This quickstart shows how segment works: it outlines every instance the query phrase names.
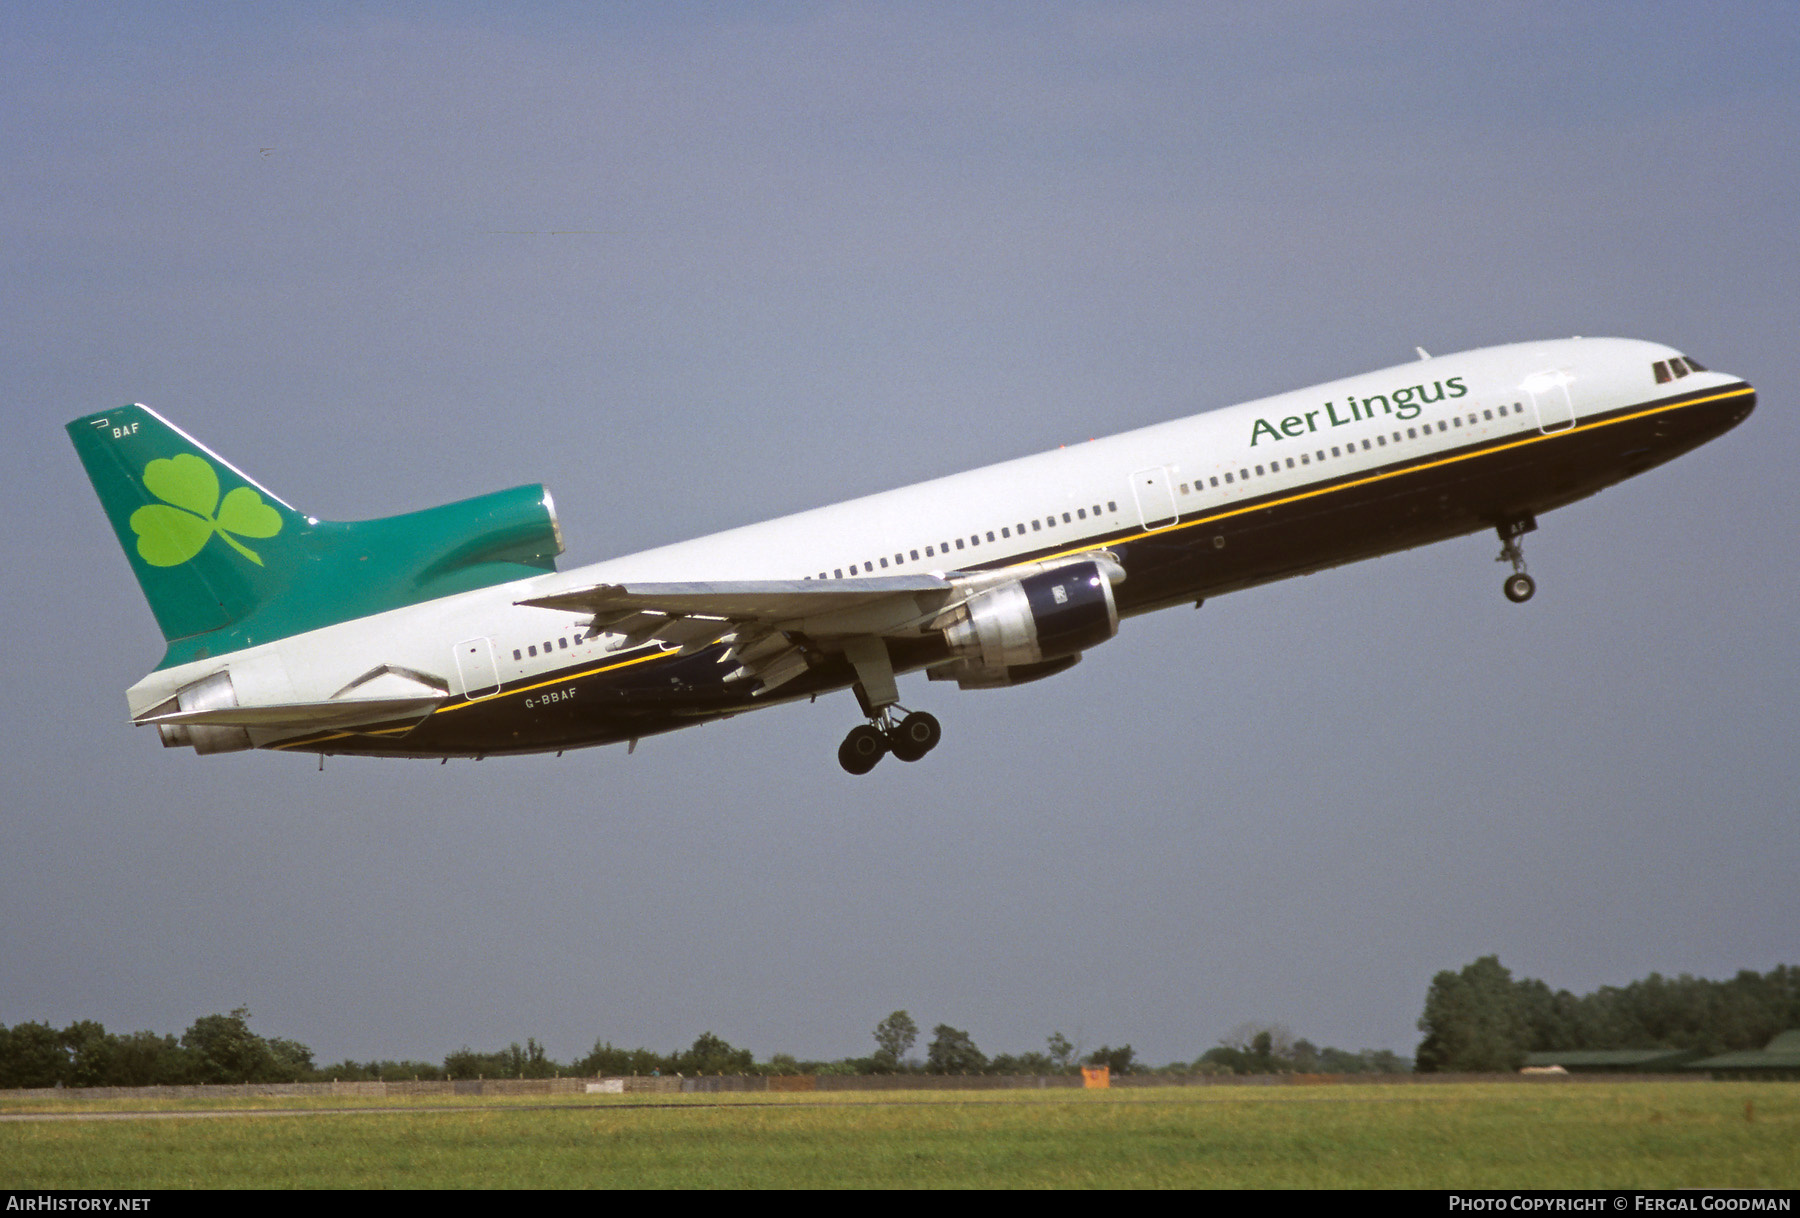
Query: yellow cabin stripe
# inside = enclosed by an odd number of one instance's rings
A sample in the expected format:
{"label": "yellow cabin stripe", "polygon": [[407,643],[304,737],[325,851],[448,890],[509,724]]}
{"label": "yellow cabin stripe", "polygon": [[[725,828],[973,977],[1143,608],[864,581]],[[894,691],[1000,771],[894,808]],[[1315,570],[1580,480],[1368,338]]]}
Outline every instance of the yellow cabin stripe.
{"label": "yellow cabin stripe", "polygon": [[[1747,385],[1724,392],[1655,407],[1629,414],[1583,424],[1549,433],[1539,433],[1449,457],[1420,463],[1329,486],[1301,491],[1279,499],[1264,500],[1167,526],[1115,538],[1100,545],[1120,544],[1225,520],[1230,518],[1461,462],[1533,444],[1692,406],[1752,393],[1754,389]],[[1051,559],[1082,554],[1097,548],[1094,542],[1012,563],[1007,566],[1028,566]]]}

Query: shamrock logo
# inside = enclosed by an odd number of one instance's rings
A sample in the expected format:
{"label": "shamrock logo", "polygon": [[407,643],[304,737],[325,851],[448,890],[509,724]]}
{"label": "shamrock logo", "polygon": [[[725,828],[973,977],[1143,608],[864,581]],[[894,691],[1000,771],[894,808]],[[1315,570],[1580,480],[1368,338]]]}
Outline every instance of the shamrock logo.
{"label": "shamrock logo", "polygon": [[279,533],[283,524],[280,514],[249,487],[238,487],[221,498],[218,477],[210,463],[194,454],[181,454],[172,458],[151,460],[144,469],[143,485],[164,503],[137,508],[128,521],[138,537],[138,553],[152,566],[167,567],[183,564],[197,555],[215,533],[240,554],[261,567],[262,559],[234,537],[269,538]]}

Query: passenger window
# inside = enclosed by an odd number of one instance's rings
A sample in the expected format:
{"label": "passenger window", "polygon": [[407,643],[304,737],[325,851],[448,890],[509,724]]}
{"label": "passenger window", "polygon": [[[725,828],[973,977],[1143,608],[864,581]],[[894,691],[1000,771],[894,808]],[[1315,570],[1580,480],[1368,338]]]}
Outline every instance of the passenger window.
{"label": "passenger window", "polygon": [[[865,562],[863,565],[865,573],[871,573],[874,569],[873,563]],[[885,560],[883,564],[885,567]]]}
{"label": "passenger window", "polygon": [[905,560],[902,554],[898,553],[894,556],[895,566],[902,565]]}
{"label": "passenger window", "polygon": [[1385,446],[1386,442],[1387,442],[1385,436],[1379,435],[1375,437],[1375,439],[1378,446]]}
{"label": "passenger window", "polygon": [[1210,486],[1215,488],[1219,486],[1219,480],[1218,476],[1212,476],[1210,479]]}
{"label": "passenger window", "polygon": [[1038,520],[1034,519],[1031,523],[1032,531],[1042,531]]}
{"label": "passenger window", "polygon": [[1022,537],[1026,531],[1026,526],[1022,523],[1018,523],[1015,527],[1015,531]]}
{"label": "passenger window", "polygon": [[1295,462],[1294,458],[1286,458],[1286,464],[1287,468],[1291,469],[1295,468]]}
{"label": "passenger window", "polygon": [[1098,517],[1101,513],[1100,505],[1096,504],[1091,508],[1093,516]]}
{"label": "passenger window", "polygon": [[991,543],[996,540],[995,535],[993,531],[988,531],[986,534],[986,540]]}
{"label": "passenger window", "polygon": [[1226,483],[1233,483],[1233,474],[1229,471],[1223,476]]}
{"label": "passenger window", "polygon": [[1341,457],[1340,446],[1333,446],[1331,450],[1331,454],[1333,458]]}
{"label": "passenger window", "polygon": [[833,570],[834,578],[843,579],[843,572],[841,568]]}
{"label": "passenger window", "polygon": [[879,560],[880,567],[884,569],[888,567],[888,561],[886,557],[881,557]]}
{"label": "passenger window", "polygon": [[1062,515],[1062,521],[1064,524],[1068,524],[1072,523],[1070,513],[1064,512]]}
{"label": "passenger window", "polygon": [[520,649],[513,649],[513,656],[516,662],[523,658]]}
{"label": "passenger window", "polygon": [[558,641],[559,648],[566,650],[568,645],[566,638],[559,638]]}
{"label": "passenger window", "polygon": [[925,551],[926,557],[934,557],[934,548],[928,544]]}
{"label": "passenger window", "polygon": [[1183,495],[1188,494],[1190,489],[1188,483],[1184,482],[1180,484],[1179,490]]}
{"label": "passenger window", "polygon": [[1115,501],[1107,501],[1107,506],[1108,510],[1115,513],[1119,510]]}
{"label": "passenger window", "polygon": [[536,657],[537,653],[537,648],[534,644],[528,647],[529,656]]}
{"label": "passenger window", "polygon": [[1259,464],[1260,465],[1255,466],[1255,472],[1258,477],[1264,476],[1265,472],[1264,466]]}
{"label": "passenger window", "polygon": [[[1301,465],[1310,464],[1308,455],[1303,453],[1300,458]],[[1292,465],[1292,460],[1290,459],[1289,464]]]}
{"label": "passenger window", "polygon": [[955,542],[956,549],[960,550],[964,548],[964,544],[961,538],[957,538]]}
{"label": "passenger window", "polygon": [[[911,559],[915,561],[919,560],[920,556],[918,551],[916,549],[909,552]],[[929,554],[929,547],[927,547],[927,551]]]}

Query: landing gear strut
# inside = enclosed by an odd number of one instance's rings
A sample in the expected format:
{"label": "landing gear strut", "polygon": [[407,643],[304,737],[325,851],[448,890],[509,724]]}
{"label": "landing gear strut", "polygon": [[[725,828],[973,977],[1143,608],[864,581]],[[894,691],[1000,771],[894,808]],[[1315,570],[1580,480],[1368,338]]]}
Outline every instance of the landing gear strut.
{"label": "landing gear strut", "polygon": [[1520,538],[1537,527],[1534,517],[1526,515],[1502,522],[1496,529],[1502,543],[1502,549],[1496,561],[1511,563],[1514,572],[1503,582],[1503,591],[1508,600],[1514,603],[1523,603],[1531,599],[1535,591],[1535,581],[1527,573]]}
{"label": "landing gear strut", "polygon": [[839,748],[838,759],[843,769],[854,775],[867,774],[889,751],[901,761],[912,762],[922,758],[935,747],[941,738],[941,726],[935,717],[925,712],[904,712],[897,718],[893,712],[902,708],[893,707],[884,709],[868,723],[852,729]]}

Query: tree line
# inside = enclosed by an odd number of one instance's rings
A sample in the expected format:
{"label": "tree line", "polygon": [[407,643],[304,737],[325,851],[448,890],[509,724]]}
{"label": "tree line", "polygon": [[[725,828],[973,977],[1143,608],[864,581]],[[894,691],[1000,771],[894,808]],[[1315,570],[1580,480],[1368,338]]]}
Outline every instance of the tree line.
{"label": "tree line", "polygon": [[417,1060],[351,1060],[316,1066],[311,1048],[290,1039],[264,1037],[249,1029],[250,1011],[239,1009],[198,1019],[179,1037],[145,1031],[114,1035],[96,1021],[78,1021],[61,1030],[39,1021],[0,1027],[0,1088],[24,1088],[398,1080],[525,1079],[576,1076],[767,1074],[951,1074],[1044,1075],[1076,1073],[1084,1066],[1106,1066],[1114,1073],[1240,1073],[1303,1070],[1338,1072],[1406,1070],[1411,1063],[1383,1050],[1354,1054],[1293,1039],[1283,1028],[1246,1025],[1197,1059],[1153,1067],[1139,1060],[1131,1045],[1103,1045],[1085,1052],[1060,1031],[1049,1035],[1042,1051],[987,1056],[964,1029],[937,1024],[922,1057],[912,1053],[921,1031],[906,1010],[892,1012],[874,1028],[875,1052],[865,1057],[810,1061],[779,1053],[763,1060],[708,1031],[683,1050],[663,1054],[646,1048],[624,1049],[602,1039],[584,1056],[568,1062],[555,1061],[534,1038],[486,1053],[464,1046],[437,1062]]}
{"label": "tree line", "polygon": [[1084,1049],[1056,1030],[1040,1050],[987,1056],[965,1030],[940,1022],[918,1055],[921,1028],[904,1009],[889,1014],[873,1028],[874,1051],[867,1056],[815,1061],[778,1053],[763,1061],[708,1030],[684,1050],[666,1053],[597,1041],[587,1055],[568,1062],[554,1061],[535,1037],[493,1052],[462,1047],[438,1062],[413,1060],[344,1061],[316,1066],[311,1048],[292,1040],[253,1033],[247,1008],[200,1017],[179,1037],[146,1031],[118,1035],[87,1019],[59,1029],[42,1022],[0,1026],[0,1088],[20,1088],[429,1079],[522,1079],[576,1076],[767,1074],[948,1074],[1053,1075],[1104,1065],[1116,1074],[1399,1073],[1409,1071],[1512,1071],[1534,1050],[1688,1048],[1709,1054],[1760,1047],[1782,1030],[1800,1027],[1800,967],[1780,965],[1765,975],[1746,970],[1725,981],[1657,975],[1579,997],[1532,979],[1514,979],[1493,955],[1454,971],[1441,972],[1432,980],[1418,1027],[1425,1035],[1414,1061],[1386,1050],[1347,1051],[1297,1038],[1279,1024],[1242,1024],[1195,1059],[1154,1066],[1141,1060],[1130,1044]]}
{"label": "tree line", "polygon": [[1531,978],[1514,979],[1495,955],[1480,958],[1457,972],[1442,971],[1432,980],[1418,1027],[1425,1035],[1416,1055],[1418,1071],[1516,1071],[1528,1053],[1557,1050],[1690,1050],[1709,1055],[1762,1047],[1779,1032],[1800,1027],[1800,968],[1784,964],[1763,975],[1746,969],[1729,980],[1715,981],[1685,975],[1669,979],[1656,973],[1621,987],[1604,987],[1581,997]]}

